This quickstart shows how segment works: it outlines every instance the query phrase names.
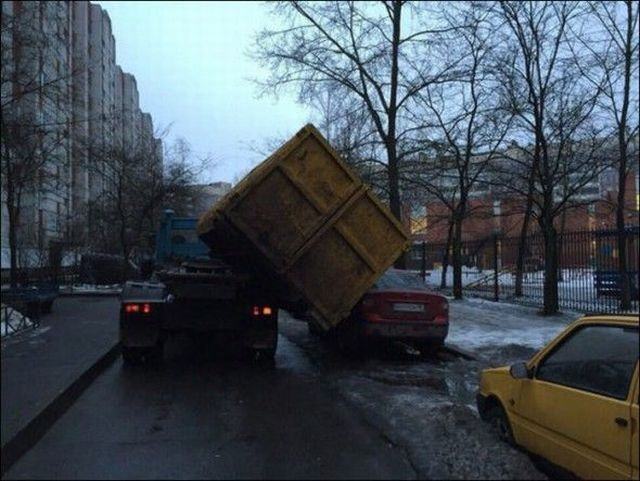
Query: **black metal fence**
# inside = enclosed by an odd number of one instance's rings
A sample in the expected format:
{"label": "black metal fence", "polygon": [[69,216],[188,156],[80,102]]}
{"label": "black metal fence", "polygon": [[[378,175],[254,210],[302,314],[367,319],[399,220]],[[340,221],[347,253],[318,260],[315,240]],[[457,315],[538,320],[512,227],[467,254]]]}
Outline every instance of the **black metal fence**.
{"label": "black metal fence", "polygon": [[[562,233],[558,235],[558,292],[560,308],[585,312],[615,313],[624,311],[620,304],[621,277],[618,271],[618,252],[616,230],[611,230]],[[544,244],[542,235],[534,234],[526,238],[524,245],[522,284],[522,295],[516,295],[516,265],[519,249],[519,238],[491,235],[481,240],[462,243],[462,280],[463,294],[543,307],[544,261]],[[428,284],[436,288],[441,286],[446,244],[427,243],[414,243],[409,260],[409,268],[418,271],[423,271]],[[638,312],[639,300],[639,231],[638,226],[627,228],[625,232],[629,284],[632,302],[629,311]],[[453,282],[453,268],[449,265],[446,274],[446,289],[450,290]]]}

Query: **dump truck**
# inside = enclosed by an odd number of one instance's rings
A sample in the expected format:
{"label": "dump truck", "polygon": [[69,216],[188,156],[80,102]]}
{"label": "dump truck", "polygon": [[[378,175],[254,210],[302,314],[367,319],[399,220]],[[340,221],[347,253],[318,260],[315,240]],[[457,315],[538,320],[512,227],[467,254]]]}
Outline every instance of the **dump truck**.
{"label": "dump truck", "polygon": [[280,308],[305,315],[321,330],[332,330],[351,314],[351,310],[379,277],[411,245],[405,229],[362,180],[349,168],[313,125],[308,124],[268,158],[255,168],[227,194],[198,219],[166,217],[157,238],[156,260],[164,268],[155,270],[152,282],[128,282],[123,289],[120,328],[124,360],[130,362],[161,357],[164,340],[170,332],[185,331],[230,334],[258,358],[273,358],[277,345],[277,315]]}
{"label": "dump truck", "polygon": [[173,334],[187,333],[197,338],[207,335],[214,335],[213,343],[233,344],[255,360],[271,360],[275,354],[277,346],[277,321],[278,311],[270,288],[263,280],[243,269],[232,269],[212,254],[207,246],[198,239],[195,228],[198,218],[175,217],[173,210],[166,210],[156,237],[156,249],[153,269],[149,269],[152,278],[142,281],[127,281],[121,293],[120,320],[120,337],[123,361],[127,364],[136,364],[147,361],[156,362],[162,360],[165,341]]}

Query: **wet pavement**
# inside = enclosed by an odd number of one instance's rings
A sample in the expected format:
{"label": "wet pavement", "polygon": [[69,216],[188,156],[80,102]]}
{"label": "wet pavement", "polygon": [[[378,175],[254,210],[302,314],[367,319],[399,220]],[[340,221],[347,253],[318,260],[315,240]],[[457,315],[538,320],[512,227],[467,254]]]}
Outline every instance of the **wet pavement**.
{"label": "wet pavement", "polygon": [[358,410],[348,404],[335,389],[323,382],[300,350],[285,338],[281,338],[275,366],[252,365],[232,358],[213,358],[193,349],[188,340],[177,339],[169,343],[166,362],[158,368],[127,368],[119,361],[101,376],[51,429],[35,447],[16,463],[4,479],[47,478],[275,478],[300,479],[312,478],[411,479],[417,477],[403,447],[396,446],[367,422]]}
{"label": "wet pavement", "polygon": [[[480,370],[491,364],[512,362],[534,353],[535,347],[513,344],[475,346],[478,360],[467,360],[441,352],[422,359],[397,348],[379,350],[360,360],[346,358],[321,339],[309,334],[306,324],[282,313],[280,317],[280,339],[275,365],[253,365],[225,355],[214,356],[197,349],[186,339],[173,339],[168,345],[166,360],[160,367],[125,368],[119,361],[104,373],[52,428],[37,445],[12,467],[5,479],[44,478],[337,478],[545,479],[526,454],[501,442],[478,417],[474,402]],[[477,309],[464,315],[478,315]]]}

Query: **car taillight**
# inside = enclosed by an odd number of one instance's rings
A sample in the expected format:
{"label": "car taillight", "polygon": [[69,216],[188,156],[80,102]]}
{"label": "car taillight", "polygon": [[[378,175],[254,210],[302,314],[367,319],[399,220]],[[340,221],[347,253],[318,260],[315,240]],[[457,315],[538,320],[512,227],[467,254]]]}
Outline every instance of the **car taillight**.
{"label": "car taillight", "polygon": [[145,303],[143,304],[125,304],[124,308],[126,313],[130,314],[133,313],[151,314],[152,310],[151,304]]}
{"label": "car taillight", "polygon": [[433,322],[436,324],[447,324],[448,322],[448,315],[444,314],[439,314],[434,317]]}

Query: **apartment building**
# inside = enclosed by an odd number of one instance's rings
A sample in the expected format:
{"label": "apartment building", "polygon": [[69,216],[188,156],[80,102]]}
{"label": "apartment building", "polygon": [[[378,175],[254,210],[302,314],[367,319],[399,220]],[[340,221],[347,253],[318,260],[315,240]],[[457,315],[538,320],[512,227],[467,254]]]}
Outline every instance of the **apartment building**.
{"label": "apartment building", "polygon": [[20,165],[20,169],[3,169],[2,247],[8,246],[8,190],[5,183],[11,182],[14,193],[19,196],[20,206],[21,245],[25,247],[21,263],[37,262],[32,255],[36,250],[40,252],[51,242],[64,237],[66,223],[71,213],[72,147],[68,131],[71,121],[71,83],[69,73],[72,67],[71,6],[69,2],[8,2],[2,1],[2,103],[3,157],[14,165]]}
{"label": "apartment building", "polygon": [[[11,154],[17,163],[21,154],[34,166],[29,186],[21,191],[19,242],[22,251],[43,253],[52,242],[71,238],[82,241],[88,239],[91,214],[89,207],[107,197],[113,183],[116,152],[126,152],[133,157],[143,145],[150,156],[162,153],[161,140],[153,138],[153,123],[151,115],[140,112],[137,82],[133,75],[122,71],[116,62],[116,45],[109,14],[98,5],[85,1],[2,1],[2,100],[3,156]],[[5,186],[8,181],[3,172],[2,206],[2,268],[8,265],[8,200]],[[19,264],[26,265],[33,262],[22,259]]]}

